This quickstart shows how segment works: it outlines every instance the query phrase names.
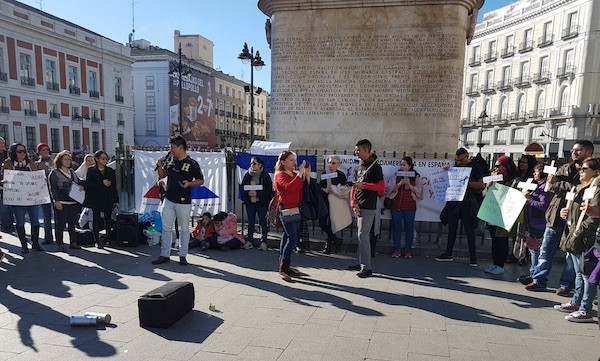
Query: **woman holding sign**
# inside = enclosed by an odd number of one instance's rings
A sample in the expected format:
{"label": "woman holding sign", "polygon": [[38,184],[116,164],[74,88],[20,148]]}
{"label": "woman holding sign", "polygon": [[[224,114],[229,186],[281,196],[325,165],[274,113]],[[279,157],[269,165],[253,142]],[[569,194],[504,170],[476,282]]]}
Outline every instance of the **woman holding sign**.
{"label": "woman holding sign", "polygon": [[600,218],[589,217],[585,211],[581,211],[581,207],[594,206],[598,204],[598,187],[592,184],[600,174],[600,158],[590,158],[584,160],[579,172],[580,185],[576,187],[574,192],[567,195],[568,207],[562,208],[559,215],[567,221],[568,232],[564,233],[560,243],[561,249],[567,253],[573,263],[576,272],[574,293],[571,302],[554,306],[557,311],[570,313],[564,318],[569,321],[582,323],[587,322],[595,322],[591,313],[594,299],[597,291],[597,286],[588,283],[588,276],[582,272],[583,264],[583,254],[594,246],[597,228],[600,224]]}
{"label": "woman holding sign", "polygon": [[[32,248],[38,251],[43,251],[43,249],[39,244],[39,233],[40,225],[39,221],[40,205],[26,206],[19,206],[13,205],[12,208],[14,212],[16,223],[16,229],[22,248],[22,253],[29,253],[25,229],[25,214],[28,213],[31,226],[31,236]],[[32,171],[38,171],[37,166],[33,158],[28,158],[26,147],[20,143],[13,143],[10,147],[8,152],[9,156],[5,161],[3,166],[5,170]]]}
{"label": "woman holding sign", "polygon": [[264,162],[260,157],[254,156],[251,160],[251,164],[249,169],[242,181],[242,199],[246,207],[248,215],[248,235],[244,248],[248,249],[253,247],[254,241],[255,226],[257,214],[261,230],[262,236],[259,248],[261,250],[267,250],[267,242],[268,228],[266,216],[269,204],[273,196],[273,184],[272,179],[268,173],[264,170]]}
{"label": "woman holding sign", "polygon": [[[413,161],[411,157],[403,157],[400,164],[400,169],[396,174],[394,185],[389,190],[389,197],[391,201],[392,234],[394,249],[392,257],[397,258],[403,257],[408,258],[412,258],[412,246],[414,238],[415,226],[415,218],[417,206],[416,202],[422,199],[422,187],[420,175],[415,171]],[[401,238],[402,230],[404,230],[405,240],[405,245],[401,248]]]}
{"label": "woman holding sign", "polygon": [[65,226],[67,226],[69,235],[71,249],[81,249],[76,240],[76,236],[75,227],[78,221],[78,214],[79,206],[76,200],[71,197],[71,190],[73,186],[83,189],[85,182],[79,179],[75,172],[71,168],[72,159],[69,151],[63,150],[54,157],[54,164],[55,168],[50,172],[49,177],[50,193],[54,201],[55,215],[55,236],[59,251],[66,252],[66,249],[63,240]]}
{"label": "woman holding sign", "polygon": [[[493,265],[484,270],[487,273],[498,275],[505,272],[504,267],[509,249],[508,238],[516,235],[517,223],[516,221],[511,230],[506,230],[500,227],[494,225],[488,224],[487,227],[490,233],[492,240],[492,249]],[[500,156],[495,164],[493,174],[502,175],[503,180],[497,183],[510,187],[515,188],[521,180],[517,177],[518,171],[516,165],[510,156]]]}

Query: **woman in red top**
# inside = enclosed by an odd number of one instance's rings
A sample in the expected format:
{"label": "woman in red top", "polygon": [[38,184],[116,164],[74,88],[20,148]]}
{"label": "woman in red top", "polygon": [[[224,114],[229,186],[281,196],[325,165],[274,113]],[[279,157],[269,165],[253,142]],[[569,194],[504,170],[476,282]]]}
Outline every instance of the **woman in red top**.
{"label": "woman in red top", "polygon": [[[392,224],[392,235],[394,247],[394,252],[391,257],[398,258],[403,257],[408,258],[412,258],[412,246],[414,238],[415,224],[415,217],[417,206],[416,201],[421,199],[422,187],[419,174],[415,171],[413,161],[411,157],[405,157],[401,160],[400,167],[400,172],[413,172],[413,176],[409,177],[396,175],[395,180],[390,190],[390,197],[392,200],[391,208]],[[401,235],[403,229],[405,236],[405,247],[401,247]]]}
{"label": "woman in red top", "polygon": [[[280,205],[280,209],[298,208],[302,200],[304,178],[310,177],[310,165],[304,162],[298,173],[293,172],[297,163],[295,154],[289,151],[281,152],[275,167],[275,187],[278,199]],[[299,239],[300,233],[300,220],[293,222],[286,222],[280,215],[284,231],[281,238],[280,249],[279,273],[283,280],[287,281],[291,281],[291,276],[297,276],[301,274],[295,270],[290,268],[292,253]]]}

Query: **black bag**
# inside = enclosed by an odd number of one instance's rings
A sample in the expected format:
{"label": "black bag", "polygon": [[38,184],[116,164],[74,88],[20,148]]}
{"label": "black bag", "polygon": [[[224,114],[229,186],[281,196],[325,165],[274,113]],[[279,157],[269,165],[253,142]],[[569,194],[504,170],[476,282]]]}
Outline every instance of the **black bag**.
{"label": "black bag", "polygon": [[193,309],[195,300],[194,288],[192,282],[170,282],[149,292],[141,296],[138,300],[139,319],[141,327],[151,327],[168,328],[184,316]]}
{"label": "black bag", "polygon": [[391,209],[392,205],[392,199],[391,199],[387,197],[385,197],[383,203],[384,208],[387,209]]}

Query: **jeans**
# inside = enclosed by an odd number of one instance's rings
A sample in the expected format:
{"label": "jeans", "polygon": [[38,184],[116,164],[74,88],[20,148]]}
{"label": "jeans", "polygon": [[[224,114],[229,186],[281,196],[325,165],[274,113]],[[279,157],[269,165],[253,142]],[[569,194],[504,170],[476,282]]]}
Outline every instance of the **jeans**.
{"label": "jeans", "polygon": [[448,218],[448,236],[446,252],[447,255],[452,255],[454,245],[456,240],[458,228],[458,224],[459,220],[462,220],[463,229],[467,238],[469,250],[470,258],[470,262],[476,262],[477,258],[476,253],[476,243],[475,236],[474,232],[478,224],[477,220],[470,217],[463,217],[459,214],[450,214]]}
{"label": "jeans", "polygon": [[566,262],[563,269],[560,277],[559,286],[566,290],[570,290],[575,287],[576,271],[574,264],[571,258],[567,252],[566,258]]}
{"label": "jeans", "polygon": [[248,216],[248,235],[247,240],[252,243],[254,243],[254,236],[255,230],[256,216],[258,213],[258,218],[262,233],[261,242],[267,242],[268,228],[266,216],[268,209],[268,205],[262,205],[250,203],[246,203],[246,208]]}
{"label": "jeans", "polygon": [[537,264],[539,258],[539,254],[540,254],[539,250],[536,250],[529,248],[531,264],[530,267],[530,275],[531,277],[534,273],[534,270]]}
{"label": "jeans", "polygon": [[559,229],[555,229],[547,227],[544,232],[543,238],[539,253],[538,261],[533,271],[532,276],[534,283],[538,286],[544,288],[547,286],[548,276],[552,268],[553,260],[559,248],[560,240],[563,232],[563,226]]}
{"label": "jeans", "polygon": [[52,210],[53,206],[52,202],[47,204],[42,204],[41,207],[43,215],[44,238],[45,241],[49,242],[53,242],[52,223]]}
{"label": "jeans", "polygon": [[358,240],[357,258],[362,270],[372,270],[371,257],[371,229],[374,228],[375,217],[378,210],[360,209],[360,216],[357,216]]}
{"label": "jeans", "polygon": [[283,227],[283,231],[280,244],[280,259],[291,260],[291,256],[294,249],[299,240],[300,236],[301,228],[301,221],[285,223],[280,212],[280,217]]}
{"label": "jeans", "polygon": [[39,221],[40,209],[39,205],[32,206],[12,206],[13,211],[15,216],[16,224],[18,226],[24,226],[25,222],[25,216],[26,212],[29,216],[30,224],[33,227],[39,227],[40,225]]}
{"label": "jeans", "polygon": [[76,244],[76,237],[75,228],[78,221],[79,213],[78,215],[79,204],[66,204],[62,203],[63,209],[59,210],[55,209],[55,236],[57,244],[61,245],[63,242],[64,231],[65,225],[68,225],[68,232],[71,244]]}
{"label": "jeans", "polygon": [[402,249],[401,244],[401,238],[402,230],[404,230],[405,238],[405,249],[411,250],[414,238],[415,222],[415,211],[400,211],[392,209],[391,211],[392,221],[392,234],[394,250],[398,251],[398,250]]}
{"label": "jeans", "polygon": [[[189,240],[190,238],[189,222],[192,205],[175,203],[165,198],[162,205],[162,223],[163,227],[161,245],[161,251],[160,255],[164,257],[169,257],[171,252],[171,248],[172,234],[176,218],[178,220],[179,236],[179,240]],[[188,252],[189,243],[184,241],[180,245],[179,251],[178,253],[180,257],[185,257]]]}
{"label": "jeans", "polygon": [[597,289],[597,285],[591,285],[588,281],[588,276],[583,274],[582,271],[583,255],[581,254],[567,253],[573,264],[576,276],[575,277],[575,285],[573,298],[570,303],[579,306],[579,311],[590,313],[593,305],[593,301],[596,296]]}

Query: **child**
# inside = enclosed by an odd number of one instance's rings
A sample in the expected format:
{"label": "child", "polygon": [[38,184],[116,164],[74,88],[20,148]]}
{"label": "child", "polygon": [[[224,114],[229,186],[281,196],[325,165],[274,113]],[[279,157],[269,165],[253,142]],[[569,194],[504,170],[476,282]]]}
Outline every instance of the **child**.
{"label": "child", "polygon": [[237,231],[237,216],[233,213],[220,212],[213,217],[214,226],[216,235],[209,240],[211,248],[219,248],[223,251],[227,251],[231,249],[238,249],[245,245],[244,237]]}
{"label": "child", "polygon": [[202,214],[201,218],[198,223],[191,235],[189,243],[189,248],[200,247],[204,250],[208,248],[210,244],[209,244],[208,240],[213,236],[215,232],[214,225],[212,221],[212,217],[210,213],[207,212]]}

